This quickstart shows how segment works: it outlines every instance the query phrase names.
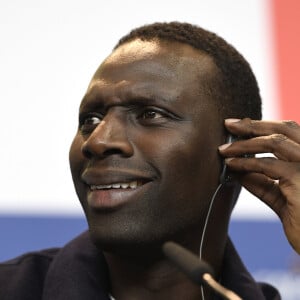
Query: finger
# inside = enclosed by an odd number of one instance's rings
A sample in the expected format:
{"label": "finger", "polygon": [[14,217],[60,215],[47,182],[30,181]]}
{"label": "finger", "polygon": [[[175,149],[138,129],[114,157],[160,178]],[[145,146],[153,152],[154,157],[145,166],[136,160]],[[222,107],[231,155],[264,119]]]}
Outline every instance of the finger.
{"label": "finger", "polygon": [[295,198],[285,197],[284,192],[279,186],[277,182],[272,180],[263,174],[249,173],[241,177],[241,182],[246,189],[259,198],[266,204],[278,215],[281,220],[288,239],[293,248],[300,254],[300,243],[299,239],[300,227],[299,213],[300,209],[299,192],[298,194],[293,192],[291,193]]}
{"label": "finger", "polygon": [[268,158],[265,157],[261,158],[236,158],[232,159],[230,158],[225,160],[226,165],[232,170],[233,170],[245,173],[257,173],[266,176],[272,181],[278,180],[277,186],[279,187],[283,197],[287,200],[289,206],[291,206],[291,210],[294,210],[296,208],[300,212],[300,163],[293,163],[281,161],[274,158]]}
{"label": "finger", "polygon": [[262,174],[254,173],[247,173],[241,177],[241,183],[247,190],[260,199],[267,205],[281,218],[282,218],[283,211],[286,204],[285,200],[282,196],[281,191],[276,181],[272,180],[266,176]]}
{"label": "finger", "polygon": [[297,143],[300,143],[300,126],[296,122],[292,121],[267,121],[253,120],[246,118],[241,120],[235,119],[225,119],[225,127],[232,133],[239,136],[244,136],[249,137],[270,135],[275,133],[282,134],[286,136]]}
{"label": "finger", "polygon": [[232,170],[242,172],[253,172],[263,174],[269,177],[274,180],[282,180],[287,183],[289,182],[292,184],[299,185],[300,179],[300,163],[282,161],[272,157],[261,157],[259,158],[229,158],[225,159],[226,165]]}
{"label": "finger", "polygon": [[300,144],[296,143],[282,134],[274,134],[267,136],[262,136],[245,140],[240,140],[235,142],[231,144],[226,144],[219,147],[220,152],[223,156],[228,157],[241,156],[245,154],[268,153],[272,153],[278,158],[282,160],[289,161],[300,162]]}

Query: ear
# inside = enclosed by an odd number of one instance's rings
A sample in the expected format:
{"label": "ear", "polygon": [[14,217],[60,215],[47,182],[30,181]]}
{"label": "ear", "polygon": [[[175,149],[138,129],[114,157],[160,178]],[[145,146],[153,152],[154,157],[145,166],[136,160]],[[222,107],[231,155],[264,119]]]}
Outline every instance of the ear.
{"label": "ear", "polygon": [[[225,184],[233,181],[233,179],[230,173],[227,168],[226,164],[225,163],[223,158],[222,163],[222,169],[220,174],[219,183],[221,184]],[[227,133],[226,139],[225,143],[228,144],[232,143],[240,139],[240,138],[236,136],[231,134],[232,133]]]}

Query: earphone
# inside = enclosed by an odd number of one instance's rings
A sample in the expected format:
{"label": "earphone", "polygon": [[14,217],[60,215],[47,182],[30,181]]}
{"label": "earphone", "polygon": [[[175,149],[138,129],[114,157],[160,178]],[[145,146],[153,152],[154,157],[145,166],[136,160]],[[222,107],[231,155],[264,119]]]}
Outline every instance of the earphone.
{"label": "earphone", "polygon": [[[232,181],[232,176],[228,173],[227,166],[225,163],[226,162],[223,162],[223,166],[222,170],[220,174],[219,183],[222,184],[227,183]],[[226,140],[225,144],[234,143],[232,142],[236,141],[240,139],[238,137],[231,134],[228,134]]]}
{"label": "earphone", "polygon": [[[204,238],[209,218],[212,208],[215,199],[218,193],[222,186],[229,183],[233,181],[233,180],[232,176],[228,173],[228,169],[225,163],[226,162],[223,162],[223,166],[221,172],[220,171],[219,183],[211,199],[207,214],[206,216],[202,234],[200,243],[199,258],[202,259],[202,251]],[[238,140],[238,137],[231,135],[233,134],[228,134],[228,135],[226,139],[226,143],[231,143]]]}

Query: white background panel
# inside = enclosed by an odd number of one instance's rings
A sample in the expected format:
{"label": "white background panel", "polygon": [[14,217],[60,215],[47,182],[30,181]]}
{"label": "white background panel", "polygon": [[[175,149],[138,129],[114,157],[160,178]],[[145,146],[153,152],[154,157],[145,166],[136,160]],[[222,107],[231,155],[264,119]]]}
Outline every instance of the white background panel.
{"label": "white background panel", "polygon": [[[169,21],[176,20],[194,23],[216,32],[239,49],[251,64],[258,79],[264,101],[264,118],[269,119],[277,117],[275,81],[273,70],[274,63],[268,2],[260,0],[158,1],[76,1],[0,0],[0,37],[1,41],[0,54],[0,99],[1,103],[0,122],[1,152],[0,160],[1,172],[0,213],[83,214],[73,188],[68,163],[68,149],[77,126],[77,114],[78,106],[93,73],[101,61],[107,56],[118,39],[134,27],[156,21]],[[235,218],[272,217],[264,205],[246,195],[240,202],[234,214]]]}

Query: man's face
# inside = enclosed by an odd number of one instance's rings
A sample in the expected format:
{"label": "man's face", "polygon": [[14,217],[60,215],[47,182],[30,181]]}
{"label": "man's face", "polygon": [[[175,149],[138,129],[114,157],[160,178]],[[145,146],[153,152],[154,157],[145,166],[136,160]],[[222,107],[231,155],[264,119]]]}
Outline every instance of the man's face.
{"label": "man's face", "polygon": [[207,86],[216,73],[216,68],[210,58],[188,45],[172,42],[134,40],[121,46],[106,59],[96,72],[80,105],[79,128],[70,150],[70,164],[75,187],[89,224],[92,239],[104,249],[121,249],[125,246],[158,244],[168,239],[183,239],[196,238],[188,235],[197,234],[199,240],[208,204],[218,183],[220,164],[217,152],[217,146],[222,143],[222,121],[217,110],[216,101],[209,96]]}

